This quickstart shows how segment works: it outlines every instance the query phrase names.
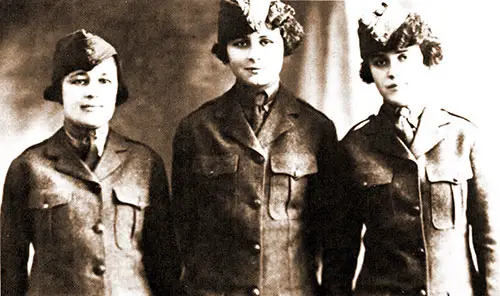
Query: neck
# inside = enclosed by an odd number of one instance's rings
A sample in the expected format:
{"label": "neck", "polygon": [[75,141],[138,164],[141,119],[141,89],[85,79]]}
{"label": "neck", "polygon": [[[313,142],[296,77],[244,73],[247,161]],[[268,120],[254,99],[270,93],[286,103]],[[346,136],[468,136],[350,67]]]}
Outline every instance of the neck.
{"label": "neck", "polygon": [[396,104],[392,102],[384,101],[384,104],[388,105],[395,109],[399,107],[406,107],[410,110],[411,114],[411,118],[412,117],[418,118],[426,107],[426,105],[422,103],[402,104]]}
{"label": "neck", "polygon": [[95,134],[97,138],[98,137],[101,137],[107,135],[109,128],[109,126],[110,125],[106,124],[100,127],[89,127],[80,125],[73,122],[69,120],[65,119],[64,122],[64,130],[75,139],[82,139],[86,136],[90,134]]}
{"label": "neck", "polygon": [[279,88],[280,82],[279,78],[277,80],[266,85],[262,86],[251,86],[243,83],[239,81],[236,81],[236,85],[242,89],[249,93],[254,93],[256,94],[260,92],[264,91],[267,95],[270,98],[276,94]]}

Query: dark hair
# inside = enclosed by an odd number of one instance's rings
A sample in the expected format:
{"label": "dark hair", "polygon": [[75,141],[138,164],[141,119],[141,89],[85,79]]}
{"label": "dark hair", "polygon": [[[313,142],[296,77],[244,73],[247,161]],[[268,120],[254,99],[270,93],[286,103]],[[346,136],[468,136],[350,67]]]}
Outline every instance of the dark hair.
{"label": "dark hair", "polygon": [[[419,45],[421,51],[423,56],[423,64],[430,67],[431,66],[439,64],[443,57],[441,45],[438,39],[432,33],[430,28],[421,18],[418,14],[410,13],[400,27],[393,33],[385,46],[373,46],[374,42],[367,42],[363,43],[361,39],[359,44],[371,44],[366,46],[360,45],[360,49],[362,53],[363,59],[360,71],[360,76],[363,81],[368,84],[374,82],[369,65],[371,57],[378,52],[387,52],[393,50],[402,49],[414,45]],[[371,38],[370,35],[363,34],[363,24],[360,24],[358,31],[359,38]]]}
{"label": "dark hair", "polygon": [[[116,106],[123,104],[128,98],[129,94],[128,89],[124,81],[123,74],[121,68],[121,64],[116,54],[112,56],[114,58],[117,69],[118,87],[117,95],[116,100]],[[45,89],[44,94],[44,98],[47,100],[63,104],[62,95],[62,81],[66,75],[70,74],[68,73],[62,77],[58,82],[53,84]]]}
{"label": "dark hair", "polygon": [[[284,56],[289,56],[302,44],[305,33],[301,25],[293,16],[289,16],[277,25],[273,22],[267,25],[272,28],[279,28],[281,36],[284,42]],[[248,34],[253,32],[247,24],[246,28],[239,30],[236,35],[232,34],[227,34],[227,38],[219,38],[218,42],[213,45],[212,52],[215,56],[225,64],[230,63],[227,54],[227,45],[232,40],[246,36]]]}

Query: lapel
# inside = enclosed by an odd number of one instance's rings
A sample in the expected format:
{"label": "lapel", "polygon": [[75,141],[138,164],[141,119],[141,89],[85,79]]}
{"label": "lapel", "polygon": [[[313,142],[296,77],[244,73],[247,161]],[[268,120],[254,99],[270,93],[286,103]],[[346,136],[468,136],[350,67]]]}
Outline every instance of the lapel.
{"label": "lapel", "polygon": [[397,137],[394,131],[394,128],[391,123],[382,116],[378,115],[373,120],[368,123],[363,131],[369,137],[372,139],[371,142],[374,147],[378,150],[391,155],[402,158],[416,161],[415,157],[408,147]]}
{"label": "lapel", "polygon": [[121,164],[122,160],[118,153],[127,149],[127,145],[124,138],[111,130],[110,130],[104,152],[97,166],[93,172],[87,167],[74,151],[74,149],[66,139],[66,136],[62,128],[55,133],[55,135],[48,140],[44,153],[49,158],[54,160],[56,170],[71,176],[81,179],[98,183],[118,168]]}
{"label": "lapel", "polygon": [[422,114],[418,128],[415,135],[414,140],[411,146],[411,150],[416,157],[418,157],[424,154],[430,150],[443,140],[445,136],[448,124],[450,123],[449,118],[445,112],[437,108],[433,107],[427,107]]}
{"label": "lapel", "polygon": [[243,110],[238,102],[239,98],[234,85],[224,96],[220,103],[221,103],[221,107],[217,109],[215,115],[219,122],[220,129],[222,133],[236,140],[245,146],[252,149],[265,157],[266,153],[265,150],[260,143],[248,122],[244,114]]}
{"label": "lapel", "polygon": [[123,152],[126,152],[128,149],[128,145],[124,137],[110,129],[104,152],[99,162],[94,170],[95,175],[101,180],[108,176],[121,166],[124,157]]}
{"label": "lapel", "polygon": [[47,157],[54,160],[55,168],[56,170],[71,176],[84,180],[96,182],[100,182],[97,178],[81,160],[75,152],[73,147],[69,143],[63,130],[61,127],[52,137],[48,139],[44,152]]}
{"label": "lapel", "polygon": [[282,134],[294,127],[294,123],[291,119],[298,117],[300,110],[298,103],[294,95],[287,90],[281,85],[280,86],[276,95],[275,102],[268,117],[263,124],[258,134],[258,139],[262,146],[266,147]]}

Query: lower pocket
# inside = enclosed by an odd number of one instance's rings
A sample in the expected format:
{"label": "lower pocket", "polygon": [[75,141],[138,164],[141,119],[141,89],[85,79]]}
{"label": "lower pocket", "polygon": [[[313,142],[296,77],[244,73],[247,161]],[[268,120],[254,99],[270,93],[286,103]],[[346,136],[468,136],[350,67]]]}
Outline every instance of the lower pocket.
{"label": "lower pocket", "polygon": [[455,227],[456,219],[460,214],[463,193],[462,192],[462,185],[459,183],[455,183],[443,181],[444,182],[437,182],[431,183],[430,195],[431,201],[431,213],[433,226],[439,230],[451,229]]}

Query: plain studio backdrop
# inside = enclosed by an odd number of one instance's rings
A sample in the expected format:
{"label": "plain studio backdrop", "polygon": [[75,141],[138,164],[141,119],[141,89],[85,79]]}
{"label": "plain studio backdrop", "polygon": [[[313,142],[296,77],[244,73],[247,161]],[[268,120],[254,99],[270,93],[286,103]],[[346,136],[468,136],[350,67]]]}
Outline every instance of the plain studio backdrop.
{"label": "plain studio backdrop", "polygon": [[[131,94],[129,101],[118,108],[112,123],[112,127],[134,139],[147,143],[161,154],[169,172],[171,157],[171,143],[175,129],[180,119],[203,103],[221,94],[233,84],[233,77],[229,70],[209,52],[216,39],[218,0],[151,0],[145,1],[123,0],[100,1],[96,0],[2,0],[0,8],[0,128],[0,186],[2,186],[9,163],[26,148],[52,135],[62,124],[62,109],[59,104],[43,101],[43,90],[51,82],[52,56],[56,41],[70,32],[83,28],[102,36],[116,47],[122,59],[125,78]],[[290,1],[307,33],[304,45],[293,55],[285,60],[282,81],[305,100],[325,113],[335,122],[340,138],[355,123],[378,111],[381,100],[374,85],[365,85],[358,76],[360,62],[357,35],[357,19],[376,4],[379,0],[348,0],[344,1]],[[442,65],[432,71],[425,93],[442,101],[445,108],[466,116],[483,128],[490,136],[492,148],[496,144],[498,121],[498,47],[500,35],[497,28],[499,1],[406,0],[401,4],[418,10],[427,19],[443,43],[444,57]]]}

